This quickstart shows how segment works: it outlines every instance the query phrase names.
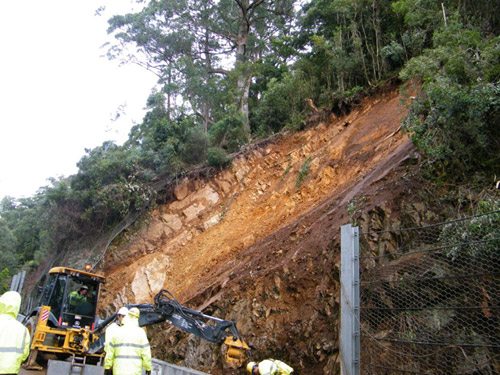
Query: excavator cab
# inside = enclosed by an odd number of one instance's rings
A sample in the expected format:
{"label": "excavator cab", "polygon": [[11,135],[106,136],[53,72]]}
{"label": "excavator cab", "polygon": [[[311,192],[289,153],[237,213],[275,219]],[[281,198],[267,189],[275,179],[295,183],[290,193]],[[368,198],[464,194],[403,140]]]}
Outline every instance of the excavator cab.
{"label": "excavator cab", "polygon": [[54,327],[67,328],[78,328],[93,329],[96,314],[97,302],[99,294],[99,288],[104,279],[99,276],[80,271],[61,267],[50,270],[48,281],[43,290],[43,293],[38,306],[50,306],[50,313],[49,320]]}
{"label": "excavator cab", "polygon": [[[31,350],[27,365],[27,369],[38,369],[37,361],[38,357],[45,359],[54,354],[61,358],[71,356],[88,357],[88,351],[91,344],[100,338],[92,333],[95,324],[100,285],[105,282],[105,278],[89,272],[63,267],[50,268],[45,284],[41,286],[39,300],[35,307],[30,309],[25,315],[24,323],[31,335]],[[93,354],[95,361],[99,360],[102,354]]]}

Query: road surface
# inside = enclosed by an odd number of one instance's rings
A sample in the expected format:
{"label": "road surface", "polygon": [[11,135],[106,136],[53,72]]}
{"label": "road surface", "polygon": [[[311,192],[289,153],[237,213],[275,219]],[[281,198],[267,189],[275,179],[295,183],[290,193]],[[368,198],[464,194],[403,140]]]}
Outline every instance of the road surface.
{"label": "road surface", "polygon": [[41,370],[37,371],[28,370],[21,368],[19,372],[19,375],[43,375],[45,374],[45,370]]}

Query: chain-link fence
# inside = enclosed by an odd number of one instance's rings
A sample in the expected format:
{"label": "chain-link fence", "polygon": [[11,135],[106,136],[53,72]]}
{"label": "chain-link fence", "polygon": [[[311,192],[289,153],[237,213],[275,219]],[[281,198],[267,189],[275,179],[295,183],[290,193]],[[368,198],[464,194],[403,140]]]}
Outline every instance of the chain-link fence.
{"label": "chain-link fence", "polygon": [[360,293],[361,375],[414,374],[456,375],[461,374],[500,374],[500,211],[424,227],[389,231],[361,233],[359,237],[360,257]]}

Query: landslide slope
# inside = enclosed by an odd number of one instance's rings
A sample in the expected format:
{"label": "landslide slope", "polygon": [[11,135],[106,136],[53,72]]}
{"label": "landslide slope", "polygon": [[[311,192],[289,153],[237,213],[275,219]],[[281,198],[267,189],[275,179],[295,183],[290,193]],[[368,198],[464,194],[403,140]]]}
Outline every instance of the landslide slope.
{"label": "landslide slope", "polygon": [[[409,138],[399,130],[401,118],[406,112],[397,89],[366,100],[342,118],[332,118],[298,133],[277,136],[240,154],[233,162],[231,167],[208,178],[192,178],[179,181],[172,198],[155,210],[150,218],[137,229],[130,229],[108,249],[101,270],[108,278],[101,309],[103,314],[113,312],[124,303],[152,302],[154,294],[163,288],[170,290],[183,305],[222,318],[235,320],[240,332],[251,348],[251,357],[256,360],[277,357],[291,364],[299,373],[332,374],[338,373],[340,227],[350,221],[351,215],[362,212],[365,225],[397,217],[400,208],[416,199],[411,160],[414,150]],[[240,374],[244,371],[224,368],[220,348],[163,323],[148,329],[155,357],[215,374]]]}

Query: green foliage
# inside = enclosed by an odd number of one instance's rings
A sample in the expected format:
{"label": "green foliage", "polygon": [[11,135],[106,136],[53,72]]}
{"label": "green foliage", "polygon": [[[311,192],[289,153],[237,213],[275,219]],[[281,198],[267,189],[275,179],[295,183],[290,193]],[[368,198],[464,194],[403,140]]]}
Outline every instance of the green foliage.
{"label": "green foliage", "polygon": [[248,136],[245,129],[243,118],[237,114],[232,114],[214,124],[209,131],[209,138],[211,145],[222,148],[230,153],[237,151],[241,148],[241,146],[248,142]]}
{"label": "green foliage", "polygon": [[231,161],[226,152],[222,149],[218,147],[209,147],[207,150],[207,157],[208,165],[214,167],[219,168],[223,168],[229,165]]}
{"label": "green foliage", "polygon": [[427,29],[432,30],[438,25],[442,24],[441,7],[440,3],[432,0],[399,0],[391,3],[392,8],[397,15],[403,17],[405,24],[411,28]]}
{"label": "green foliage", "polygon": [[135,159],[131,159],[131,163],[137,163],[140,168],[135,168],[136,174],[142,170],[143,175],[138,178],[144,181],[148,180],[147,176],[153,176],[158,174],[169,175],[177,174],[182,170],[184,163],[195,164],[204,160],[204,155],[207,142],[206,137],[201,126],[196,123],[193,116],[187,115],[182,112],[172,119],[165,105],[166,97],[161,93],[153,93],[148,100],[148,111],[142,123],[134,127],[131,131],[129,139],[126,145],[131,151]]}
{"label": "green foliage", "polygon": [[92,204],[88,206],[82,216],[82,219],[89,225],[101,224],[107,226],[114,224],[121,220],[130,212],[140,211],[149,203],[154,193],[146,186],[142,184],[136,184],[124,181],[121,181],[116,183],[107,185],[98,190],[92,198]]}
{"label": "green foliage", "polygon": [[79,168],[77,175],[72,178],[70,188],[66,196],[61,196],[57,203],[61,206],[74,207],[78,213],[78,218],[72,221],[77,226],[82,226],[80,230],[84,232],[98,228],[109,227],[124,218],[130,210],[142,207],[149,196],[148,188],[134,177],[142,171],[136,167],[141,159],[132,150],[120,147],[111,142],[105,142],[103,145],[87,151],[87,155],[82,158],[78,164]]}
{"label": "green foliage", "polygon": [[[412,105],[403,125],[427,159],[426,173],[439,181],[475,181],[494,176],[500,169],[499,95],[500,67],[500,20],[497,0],[436,2],[432,0],[311,0],[302,5],[300,17],[291,20],[294,1],[256,2],[174,0],[148,2],[140,12],[110,18],[110,31],[118,42],[108,50],[108,56],[136,63],[154,71],[159,78],[158,87],[147,100],[147,112],[142,122],[134,126],[123,146],[108,142],[86,152],[78,164],[78,174],[66,178],[54,179],[35,196],[27,199],[3,198],[0,213],[4,222],[0,226],[0,268],[11,272],[22,265],[37,266],[50,251],[60,251],[68,242],[95,235],[111,228],[131,213],[148,207],[156,193],[153,189],[158,180],[167,181],[195,165],[207,164],[220,168],[230,165],[228,154],[237,151],[252,137],[269,135],[285,128],[295,130],[303,128],[309,109],[304,99],[311,99],[321,109],[332,110],[338,102],[352,101],[398,71],[402,80],[421,79],[423,89]],[[310,171],[309,158],[300,168],[297,180],[298,188]],[[248,134],[245,106],[247,98],[252,134]],[[351,201],[348,210],[352,213],[357,209]],[[131,55],[129,46],[138,48]]]}
{"label": "green foliage", "polygon": [[310,167],[311,159],[309,156],[303,163],[300,168],[298,172],[298,177],[296,183],[296,187],[299,188],[306,177],[309,173],[310,171]]}
{"label": "green foliage", "polygon": [[[285,45],[277,43],[269,49],[271,39],[278,41],[287,34],[291,26],[289,21],[294,9],[292,0],[282,0],[267,4],[261,1],[237,2],[230,0],[217,1],[211,0],[173,0],[148,2],[140,12],[114,17],[109,20],[110,27],[108,31],[116,37],[117,43],[109,48],[108,54],[110,58],[121,58],[141,64],[157,74],[165,92],[170,98],[168,112],[174,113],[171,103],[181,96],[184,101],[183,105],[191,113],[195,113],[206,129],[208,124],[217,122],[225,117],[223,113],[227,106],[236,105],[247,126],[245,105],[248,97],[249,84],[256,69],[255,56],[265,57],[278,50],[290,55],[290,49]],[[129,45],[136,47],[138,52],[132,56],[127,53]],[[232,69],[228,70],[227,61],[234,61]]]}
{"label": "green foliage", "polygon": [[479,178],[487,178],[500,169],[500,157],[498,151],[500,140],[500,134],[497,130],[500,106],[500,86],[495,82],[488,82],[488,72],[491,72],[491,64],[486,64],[483,56],[490,58],[495,55],[493,51],[500,43],[500,38],[487,39],[482,37],[477,30],[465,27],[456,20],[451,20],[448,26],[436,31],[434,38],[435,48],[426,50],[423,55],[410,60],[401,73],[401,79],[420,78],[423,83],[423,92],[410,108],[410,112],[404,121],[405,128],[411,133],[413,141],[426,156],[430,175],[442,181],[463,181],[473,175]]}
{"label": "green foliage", "polygon": [[185,163],[192,165],[198,164],[204,162],[206,159],[206,151],[208,143],[208,139],[207,135],[202,127],[198,125],[196,125],[189,128],[186,135],[185,140],[185,145],[183,149],[184,151],[182,155],[182,158]]}
{"label": "green foliage", "polygon": [[[258,125],[253,119],[255,114],[256,109],[260,106],[263,93],[267,90],[268,83],[273,79],[280,80],[285,73],[289,71],[289,68],[281,56],[277,53],[278,54],[266,56],[261,60],[258,63],[255,67],[255,77],[250,87],[250,91],[249,104],[251,112],[250,115],[252,132],[256,133]],[[287,45],[284,45],[284,39],[277,42],[278,46],[273,43],[273,48],[277,48],[280,50],[285,49],[291,49],[289,37],[287,40]],[[291,52],[285,52],[286,56]]]}
{"label": "green foliage", "polygon": [[439,70],[439,62],[434,59],[430,56],[423,55],[414,58],[409,61],[401,72],[399,77],[403,80],[406,80],[414,78],[417,78],[422,81],[426,82],[433,79],[438,74]]}
{"label": "green foliage", "polygon": [[367,200],[367,196],[356,196],[348,202],[347,208],[347,212],[350,217],[350,223],[354,226],[358,226],[357,217],[359,217],[363,211],[364,204],[365,204]]}
{"label": "green foliage", "polygon": [[305,98],[311,98],[313,94],[310,82],[306,80],[304,73],[301,71],[285,73],[281,80],[275,79],[271,79],[263,96],[261,102],[252,119],[254,126],[259,134],[267,134],[277,132],[281,130],[284,126],[298,127],[303,119],[303,116],[307,108]]}
{"label": "green foliage", "polygon": [[450,259],[463,261],[466,259],[473,259],[487,263],[492,258],[497,260],[500,255],[500,200],[491,198],[480,202],[478,212],[472,219],[461,222],[453,222],[445,226],[440,236],[440,241],[448,246],[444,247],[444,252]]}
{"label": "green foliage", "polygon": [[350,102],[354,100],[360,95],[362,96],[366,94],[364,88],[359,86],[355,86],[350,89],[345,91],[343,96],[345,101]]}
{"label": "green foliage", "polygon": [[93,189],[119,180],[124,176],[131,174],[133,170],[132,166],[128,161],[129,151],[122,149],[113,142],[107,141],[101,145],[91,150],[86,148],[86,153],[77,164],[79,170],[77,175],[71,180],[71,188],[76,190]]}
{"label": "green foliage", "polygon": [[9,290],[10,287],[9,282],[11,276],[8,268],[4,268],[0,273],[0,295],[4,293]]}
{"label": "green foliage", "polygon": [[283,181],[286,176],[287,176],[290,171],[292,167],[291,163],[290,165],[289,163],[286,168],[285,169],[285,170],[281,179]]}
{"label": "green foliage", "polygon": [[382,47],[381,54],[382,56],[393,68],[401,66],[404,62],[405,58],[405,52],[403,46],[399,43],[395,41],[391,41],[391,43],[383,48]]}
{"label": "green foliage", "polygon": [[411,29],[403,32],[401,38],[407,57],[413,57],[418,56],[422,53],[423,49],[427,46],[431,39],[428,35],[427,31],[422,29]]}
{"label": "green foliage", "polygon": [[17,241],[14,234],[9,230],[6,219],[0,218],[0,269],[4,270],[9,269],[13,271],[16,269],[18,263],[16,251]]}
{"label": "green foliage", "polygon": [[[387,46],[385,52],[388,57],[393,57],[395,62],[402,57],[400,51],[396,51],[397,44],[401,45],[398,36],[403,32],[395,14],[388,1],[348,0],[313,0],[304,7],[305,15],[300,19],[301,33],[297,40],[297,46],[305,51],[309,63],[315,71],[314,76],[318,78],[320,86],[326,91],[336,91],[343,92],[355,86],[374,86],[388,73],[389,65],[385,63],[382,54],[383,47]],[[396,44],[392,45],[393,40]]]}
{"label": "green foliage", "polygon": [[2,202],[2,209],[1,214],[15,238],[15,255],[20,265],[34,259],[36,251],[46,251],[50,246],[50,240],[44,234],[49,226],[47,212],[44,208],[45,200],[45,196],[40,193],[33,198],[23,198],[16,200],[9,198],[5,198]]}

